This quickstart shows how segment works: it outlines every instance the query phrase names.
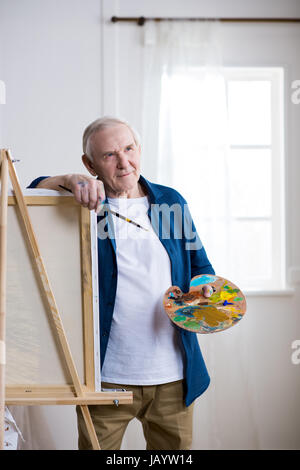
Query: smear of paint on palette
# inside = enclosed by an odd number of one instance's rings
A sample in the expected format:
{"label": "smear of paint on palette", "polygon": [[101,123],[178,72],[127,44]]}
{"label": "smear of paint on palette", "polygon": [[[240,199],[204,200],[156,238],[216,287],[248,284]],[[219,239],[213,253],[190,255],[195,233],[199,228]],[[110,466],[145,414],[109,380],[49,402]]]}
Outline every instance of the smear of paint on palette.
{"label": "smear of paint on palette", "polygon": [[[176,310],[176,318],[182,316],[186,319],[193,318],[193,327],[196,322],[205,322],[208,326],[213,327],[217,327],[221,323],[229,319],[227,313],[220,310],[213,306],[199,306],[195,307],[193,306],[189,306]],[[191,326],[191,323],[188,323],[187,326]],[[199,324],[197,323],[197,324],[199,328]]]}
{"label": "smear of paint on palette", "polygon": [[205,275],[201,276],[191,280],[190,285],[190,287],[194,287],[200,285],[208,283],[212,283],[216,281],[217,277],[215,276],[214,276]]}

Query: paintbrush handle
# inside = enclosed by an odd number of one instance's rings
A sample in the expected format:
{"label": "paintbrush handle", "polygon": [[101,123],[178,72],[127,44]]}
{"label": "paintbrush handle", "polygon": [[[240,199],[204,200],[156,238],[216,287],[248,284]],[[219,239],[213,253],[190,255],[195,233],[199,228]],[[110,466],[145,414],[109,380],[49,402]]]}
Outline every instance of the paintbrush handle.
{"label": "paintbrush handle", "polygon": [[72,193],[72,189],[71,191],[70,189],[65,187],[66,186],[60,185],[58,185],[58,186],[67,191]]}
{"label": "paintbrush handle", "polygon": [[123,219],[123,220],[136,226],[139,228],[143,229],[143,230],[147,231],[149,230],[145,228],[139,224],[128,218],[127,218],[116,212],[115,211],[109,210],[110,212],[111,213],[119,218]]}

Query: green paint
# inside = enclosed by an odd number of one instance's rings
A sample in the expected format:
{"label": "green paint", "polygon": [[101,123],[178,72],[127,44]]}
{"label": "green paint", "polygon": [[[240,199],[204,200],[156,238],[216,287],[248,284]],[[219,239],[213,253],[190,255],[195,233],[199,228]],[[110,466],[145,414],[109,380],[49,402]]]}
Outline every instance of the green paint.
{"label": "green paint", "polygon": [[182,316],[177,316],[173,318],[174,321],[181,322],[186,320],[186,317]]}
{"label": "green paint", "polygon": [[234,297],[234,301],[241,301],[244,299],[240,297],[236,297],[235,299]]}
{"label": "green paint", "polygon": [[213,303],[221,301],[220,300],[220,293],[216,293],[212,295],[209,298],[210,301],[213,302]]}
{"label": "green paint", "polygon": [[188,321],[184,323],[183,322],[183,326],[184,326],[188,327],[186,328],[199,329],[199,323],[195,321]]}
{"label": "green paint", "polygon": [[236,288],[237,289],[234,289],[227,285],[223,285],[221,289],[221,291],[224,289],[230,293],[236,293],[240,292],[240,290]]}

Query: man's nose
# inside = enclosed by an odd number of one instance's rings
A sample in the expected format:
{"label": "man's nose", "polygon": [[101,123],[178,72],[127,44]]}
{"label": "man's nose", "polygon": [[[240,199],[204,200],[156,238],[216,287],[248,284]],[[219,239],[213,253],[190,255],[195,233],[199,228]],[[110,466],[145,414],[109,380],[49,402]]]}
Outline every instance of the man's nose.
{"label": "man's nose", "polygon": [[117,156],[117,164],[118,168],[122,168],[126,167],[128,163],[128,159],[126,154],[123,152],[119,152]]}

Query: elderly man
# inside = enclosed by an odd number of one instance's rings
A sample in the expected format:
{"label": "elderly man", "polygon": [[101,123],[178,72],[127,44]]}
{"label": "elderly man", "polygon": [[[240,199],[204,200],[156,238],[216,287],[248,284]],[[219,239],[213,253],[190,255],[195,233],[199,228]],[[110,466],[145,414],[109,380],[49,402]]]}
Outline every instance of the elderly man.
{"label": "elderly man", "polygon": [[[182,450],[191,448],[193,401],[207,389],[210,380],[200,350],[196,334],[179,328],[172,324],[163,310],[162,300],[164,292],[173,284],[188,292],[191,278],[202,273],[215,274],[197,234],[184,199],[177,191],[168,187],[151,183],[140,175],[141,146],[136,133],[127,123],[118,119],[104,117],[93,122],[86,129],[83,136],[83,163],[92,176],[73,174],[38,178],[29,186],[60,190],[62,185],[71,190],[79,203],[100,214],[98,218],[98,253],[101,343],[102,388],[124,388],[133,392],[133,404],[118,406],[89,406],[90,411],[102,449],[120,449],[123,435],[130,420],[136,417],[141,421],[148,449]],[[177,207],[177,215],[169,220],[169,236],[161,233],[159,212],[162,207]],[[79,449],[91,449],[83,418],[78,407]],[[109,209],[135,221],[140,227],[114,215]],[[203,289],[205,297],[210,295],[207,286]]]}

